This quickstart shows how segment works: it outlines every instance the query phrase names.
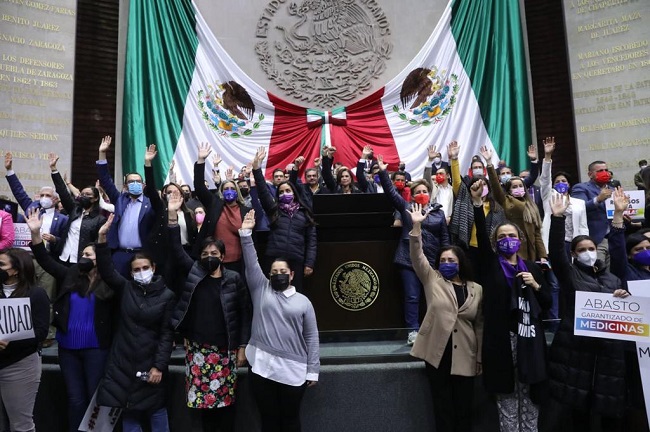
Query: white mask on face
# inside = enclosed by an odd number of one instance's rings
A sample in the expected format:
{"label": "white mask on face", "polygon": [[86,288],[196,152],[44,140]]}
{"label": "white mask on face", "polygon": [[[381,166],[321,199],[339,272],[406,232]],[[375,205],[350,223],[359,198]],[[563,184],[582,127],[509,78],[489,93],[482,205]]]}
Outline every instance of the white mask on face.
{"label": "white mask on face", "polygon": [[584,251],[586,252],[582,252],[577,255],[577,260],[581,263],[585,265],[590,267],[594,265],[597,259],[597,252],[595,251]]}
{"label": "white mask on face", "polygon": [[436,164],[440,164],[441,160],[441,158],[439,157],[435,157],[433,160],[434,163]]}
{"label": "white mask on face", "polygon": [[149,269],[147,270],[142,270],[141,272],[133,273],[133,277],[136,282],[140,284],[145,285],[150,283],[154,275],[154,274],[153,270]]}
{"label": "white mask on face", "polygon": [[53,205],[53,201],[51,198],[47,197],[44,197],[40,198],[40,204],[42,208],[47,209],[51,208]]}
{"label": "white mask on face", "polygon": [[472,171],[473,177],[480,176],[482,176],[484,173],[483,169],[477,168],[479,169],[473,169]]}

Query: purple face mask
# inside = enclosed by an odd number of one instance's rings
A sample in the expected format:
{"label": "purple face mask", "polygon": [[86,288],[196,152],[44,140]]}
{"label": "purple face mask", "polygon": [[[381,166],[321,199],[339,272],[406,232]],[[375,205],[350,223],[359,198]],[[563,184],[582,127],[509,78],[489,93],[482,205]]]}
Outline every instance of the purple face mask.
{"label": "purple face mask", "polygon": [[569,185],[566,183],[561,182],[554,185],[554,189],[559,193],[561,194],[565,194],[569,189]]}
{"label": "purple face mask", "polygon": [[285,194],[281,194],[279,197],[280,202],[285,204],[289,204],[293,201],[294,197],[293,193],[283,193]]}
{"label": "purple face mask", "polygon": [[521,241],[517,238],[506,237],[502,239],[498,240],[496,244],[498,252],[504,255],[508,256],[518,252],[521,245]]}

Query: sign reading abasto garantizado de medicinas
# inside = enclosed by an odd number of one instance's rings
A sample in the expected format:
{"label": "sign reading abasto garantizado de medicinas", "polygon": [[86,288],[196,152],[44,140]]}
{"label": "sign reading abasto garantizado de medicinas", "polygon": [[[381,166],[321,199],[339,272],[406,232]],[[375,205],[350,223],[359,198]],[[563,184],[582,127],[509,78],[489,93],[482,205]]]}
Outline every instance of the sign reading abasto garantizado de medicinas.
{"label": "sign reading abasto garantizado de medicinas", "polygon": [[577,291],[576,293],[574,335],[643,342],[650,342],[650,298],[634,296],[623,298],[618,298],[610,294],[586,292]]}

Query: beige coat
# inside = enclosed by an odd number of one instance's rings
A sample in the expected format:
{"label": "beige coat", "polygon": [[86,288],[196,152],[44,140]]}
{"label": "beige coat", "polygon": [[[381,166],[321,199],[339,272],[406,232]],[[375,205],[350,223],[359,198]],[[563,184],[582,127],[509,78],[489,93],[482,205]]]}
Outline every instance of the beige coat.
{"label": "beige coat", "polygon": [[424,360],[428,363],[437,368],[439,365],[450,337],[452,338],[452,354],[451,375],[472,376],[477,375],[477,363],[481,363],[481,355],[483,328],[482,301],[482,286],[473,282],[467,282],[468,298],[459,309],[455,292],[451,282],[444,279],[439,272],[431,267],[422,250],[421,236],[415,236],[410,232],[410,255],[414,271],[422,282],[427,303],[427,311],[410,355]]}

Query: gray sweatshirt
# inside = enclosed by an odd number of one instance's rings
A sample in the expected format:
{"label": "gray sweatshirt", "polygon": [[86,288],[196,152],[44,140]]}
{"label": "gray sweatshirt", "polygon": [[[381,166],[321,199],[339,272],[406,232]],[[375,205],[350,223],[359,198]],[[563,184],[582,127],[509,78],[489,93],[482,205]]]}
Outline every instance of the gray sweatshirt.
{"label": "gray sweatshirt", "polygon": [[259,264],[251,235],[251,230],[239,230],[246,273],[246,279],[250,291],[253,309],[252,333],[249,344],[273,355],[302,363],[307,365],[307,373],[318,374],[320,366],[319,353],[319,341],[317,325],[314,309],[309,299],[305,296],[299,293],[286,297],[282,292],[273,290],[268,279],[263,272]]}

